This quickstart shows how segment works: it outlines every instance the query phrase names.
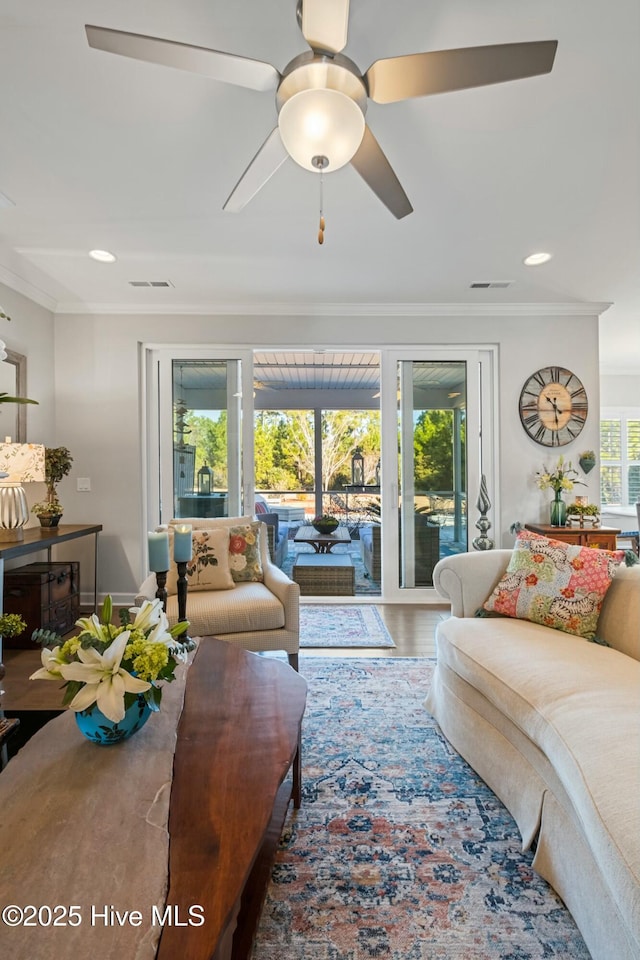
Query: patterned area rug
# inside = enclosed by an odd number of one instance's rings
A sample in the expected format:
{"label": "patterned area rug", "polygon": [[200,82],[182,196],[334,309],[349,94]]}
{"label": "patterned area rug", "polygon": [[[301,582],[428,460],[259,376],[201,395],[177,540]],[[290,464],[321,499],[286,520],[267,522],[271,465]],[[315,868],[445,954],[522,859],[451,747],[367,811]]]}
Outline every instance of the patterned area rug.
{"label": "patterned area rug", "polygon": [[300,604],[300,647],[372,647],[391,648],[396,647],[375,605],[342,605]]}
{"label": "patterned area rug", "polygon": [[360,659],[333,660],[301,657],[301,671],[309,683],[308,707],[303,726],[303,808],[288,817],[254,948],[253,960],[370,960],[588,960],[589,954],[572,918],[553,890],[531,870],[531,854],[522,853],[516,824],[498,799],[446,742],[423,705],[434,662],[423,659]]}

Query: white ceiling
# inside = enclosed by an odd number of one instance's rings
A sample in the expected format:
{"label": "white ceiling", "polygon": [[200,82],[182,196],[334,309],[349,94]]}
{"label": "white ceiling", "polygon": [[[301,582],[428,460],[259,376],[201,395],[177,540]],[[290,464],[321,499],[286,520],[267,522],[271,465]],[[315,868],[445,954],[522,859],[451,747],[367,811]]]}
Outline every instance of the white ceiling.
{"label": "white ceiling", "polygon": [[[377,58],[428,50],[516,41],[558,39],[554,70],[546,76],[388,105],[370,104],[366,118],[409,196],[415,213],[397,222],[350,166],[325,177],[326,243],[317,245],[319,179],[288,160],[242,213],[223,213],[222,206],[236,181],[277,120],[273,95],[217,83],[199,76],[89,49],[83,27],[88,23],[179,40],[271,62],[280,70],[306,47],[295,19],[295,0],[0,0],[0,191],[15,205],[0,205],[0,280],[58,311],[119,310],[207,312],[223,304],[420,304],[449,303],[475,305],[521,303],[612,302],[601,321],[601,369],[640,373],[640,6],[636,0],[537,0],[352,0],[347,54],[364,71]],[[552,262],[535,270],[522,265],[523,256],[538,249],[553,252]],[[100,265],[87,258],[89,248],[111,249],[119,257],[114,265]],[[471,290],[475,281],[510,281],[506,289]],[[130,281],[170,281],[170,287],[130,287]]]}

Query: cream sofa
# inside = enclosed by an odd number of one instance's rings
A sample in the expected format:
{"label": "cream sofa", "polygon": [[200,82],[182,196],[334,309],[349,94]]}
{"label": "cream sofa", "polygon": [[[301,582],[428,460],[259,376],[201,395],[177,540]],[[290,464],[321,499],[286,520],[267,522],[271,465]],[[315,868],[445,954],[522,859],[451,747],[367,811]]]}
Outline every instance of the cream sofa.
{"label": "cream sofa", "polygon": [[598,638],[611,645],[606,647],[547,627],[515,619],[474,617],[505,571],[512,551],[499,550],[446,557],[436,565],[433,582],[438,592],[452,602],[452,617],[437,628],[437,666],[426,704],[449,741],[503,801],[516,820],[525,848],[535,848],[533,867],[555,888],[574,916],[594,960],[639,960],[640,944],[640,566],[619,569],[605,597],[598,624]]}
{"label": "cream sofa", "polygon": [[[190,636],[212,636],[235,643],[250,651],[285,651],[292,667],[298,670],[299,636],[299,586],[288,578],[270,559],[265,524],[260,525],[260,552],[264,577],[263,582],[238,583],[230,590],[188,591],[186,615],[190,623]],[[213,519],[181,518],[178,522],[192,525],[193,529],[212,529],[254,521],[254,517]],[[155,574],[150,574],[139,589],[136,603],[155,597],[156,585]],[[167,615],[171,625],[178,621],[178,607],[177,594],[167,598]]]}

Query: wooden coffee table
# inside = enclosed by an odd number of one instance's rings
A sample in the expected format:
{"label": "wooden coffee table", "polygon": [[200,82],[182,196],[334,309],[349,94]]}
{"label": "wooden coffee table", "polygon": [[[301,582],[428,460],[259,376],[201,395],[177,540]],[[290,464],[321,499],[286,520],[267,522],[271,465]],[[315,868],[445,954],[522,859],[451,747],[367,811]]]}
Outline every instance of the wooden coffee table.
{"label": "wooden coffee table", "polygon": [[333,533],[325,534],[320,533],[311,526],[301,526],[296,533],[294,539],[294,543],[306,543],[312,545],[316,553],[330,553],[333,546],[337,544],[351,544],[351,539],[349,531],[345,526],[338,526]]}
{"label": "wooden coffee table", "polygon": [[[249,955],[290,797],[300,806],[300,732],[306,697],[306,681],[285,662],[247,652],[237,645],[205,637],[201,642],[187,681],[185,702],[178,729],[169,817],[169,887],[166,900],[185,917],[193,904],[202,905],[206,922],[201,926],[163,927],[156,960],[242,960]],[[293,764],[293,786],[284,780]]]}

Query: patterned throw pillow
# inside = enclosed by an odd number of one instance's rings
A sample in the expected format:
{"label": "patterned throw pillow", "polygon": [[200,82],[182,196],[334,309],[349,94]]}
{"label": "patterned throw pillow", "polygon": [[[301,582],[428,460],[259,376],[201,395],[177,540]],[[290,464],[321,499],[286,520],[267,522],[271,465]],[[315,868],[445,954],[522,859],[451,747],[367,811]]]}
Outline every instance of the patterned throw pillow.
{"label": "patterned throw pillow", "polygon": [[[235,585],[234,580],[231,575],[229,560],[229,528],[193,530],[192,536],[193,552],[192,560],[187,563],[186,572],[189,592],[199,591],[232,589]],[[172,561],[168,574],[166,587],[168,595],[177,595],[177,581],[178,577],[176,564]],[[170,555],[173,556],[173,530],[169,526],[169,537]]]}
{"label": "patterned throw pillow", "polygon": [[229,528],[229,560],[232,578],[236,582],[263,581],[263,573],[260,550],[260,521],[256,521],[243,525],[237,525]]}
{"label": "patterned throw pillow", "polygon": [[609,551],[565,543],[524,530],[518,535],[507,570],[483,606],[485,611],[541,624],[588,639],[594,639],[602,602],[616,570],[624,558],[624,551]]}

